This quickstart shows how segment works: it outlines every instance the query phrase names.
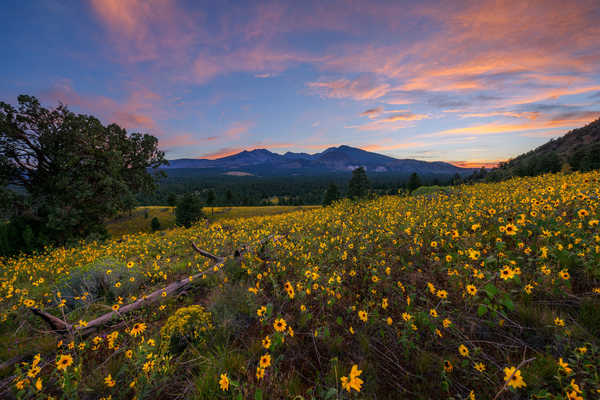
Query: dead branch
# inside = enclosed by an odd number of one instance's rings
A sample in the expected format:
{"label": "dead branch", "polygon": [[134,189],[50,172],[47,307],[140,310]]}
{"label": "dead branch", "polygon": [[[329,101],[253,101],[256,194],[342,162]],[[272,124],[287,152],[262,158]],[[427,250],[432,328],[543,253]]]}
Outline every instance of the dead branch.
{"label": "dead branch", "polygon": [[[191,242],[193,249],[203,256],[216,262],[210,268],[186,278],[173,282],[165,287],[143,296],[134,302],[122,307],[117,311],[111,311],[89,322],[85,326],[79,325],[72,325],[42,310],[35,308],[31,308],[32,312],[40,317],[50,325],[55,332],[59,333],[67,333],[85,335],[89,334],[110,321],[116,316],[127,314],[164,298],[169,297],[179,292],[186,287],[193,281],[209,274],[219,271],[223,266],[229,257],[237,258],[250,250],[250,246],[244,245],[235,250],[233,254],[227,257],[219,257],[197,247],[195,243]],[[269,235],[256,244],[262,246],[275,236]]]}

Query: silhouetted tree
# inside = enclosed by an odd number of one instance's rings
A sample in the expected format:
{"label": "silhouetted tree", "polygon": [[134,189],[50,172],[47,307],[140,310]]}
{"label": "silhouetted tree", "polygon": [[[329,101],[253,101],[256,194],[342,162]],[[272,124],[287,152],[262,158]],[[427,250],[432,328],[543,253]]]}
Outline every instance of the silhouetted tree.
{"label": "silhouetted tree", "polygon": [[421,186],[421,181],[419,175],[415,172],[413,172],[410,176],[408,181],[407,188],[411,194],[415,189],[416,189]]}
{"label": "silhouetted tree", "polygon": [[196,193],[189,192],[180,198],[176,208],[176,224],[180,226],[189,227],[194,223],[201,219],[205,218],[203,211],[203,204],[201,198]]}
{"label": "silhouetted tree", "polygon": [[[151,135],[136,133],[130,134],[116,124],[104,126],[96,117],[72,113],[64,104],[50,110],[42,107],[36,97],[20,95],[17,108],[0,101],[0,199],[9,201],[0,203],[6,210],[11,224],[18,228],[19,236],[10,238],[15,251],[27,248],[32,249],[48,242],[62,244],[70,240],[93,236],[105,236],[104,221],[120,212],[132,210],[135,205],[135,195],[140,192],[151,192],[156,189],[154,178],[148,171],[166,163],[163,152],[158,149],[158,140]],[[13,188],[20,188],[16,193]]]}
{"label": "silhouetted tree", "polygon": [[366,197],[368,193],[369,189],[369,183],[364,167],[359,167],[354,169],[352,173],[352,177],[349,183],[348,192],[348,197],[352,199],[357,199]]}
{"label": "silhouetted tree", "polygon": [[161,228],[160,223],[157,217],[154,217],[151,221],[151,226],[152,232],[155,232]]}
{"label": "silhouetted tree", "polygon": [[333,183],[331,183],[328,188],[326,192],[324,197],[323,204],[325,206],[327,206],[331,204],[340,198],[340,195],[337,186]]}

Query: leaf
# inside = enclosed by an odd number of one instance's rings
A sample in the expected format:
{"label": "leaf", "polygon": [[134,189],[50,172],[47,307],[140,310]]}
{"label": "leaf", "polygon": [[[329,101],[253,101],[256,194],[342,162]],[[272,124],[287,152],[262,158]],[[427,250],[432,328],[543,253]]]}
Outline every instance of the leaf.
{"label": "leaf", "polygon": [[482,317],[483,316],[487,313],[488,310],[486,305],[482,304],[478,306],[477,312],[478,316]]}
{"label": "leaf", "polygon": [[262,394],[262,390],[261,389],[257,389],[255,392],[255,397],[254,395],[255,400],[262,400],[263,396]]}
{"label": "leaf", "polygon": [[512,300],[508,297],[505,297],[502,302],[502,303],[508,310],[513,311],[514,311],[514,304]]}
{"label": "leaf", "polygon": [[493,298],[498,292],[498,290],[493,284],[489,283],[484,287],[484,290],[488,296],[488,297]]}

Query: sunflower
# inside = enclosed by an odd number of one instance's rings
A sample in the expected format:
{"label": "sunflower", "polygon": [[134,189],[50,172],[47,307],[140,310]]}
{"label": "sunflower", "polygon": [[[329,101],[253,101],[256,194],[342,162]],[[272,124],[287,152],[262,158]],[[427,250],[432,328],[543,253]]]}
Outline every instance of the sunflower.
{"label": "sunflower", "polygon": [[229,387],[229,380],[226,374],[221,374],[220,377],[219,384],[222,391],[227,391]]}
{"label": "sunflower", "polygon": [[466,288],[467,293],[471,295],[471,296],[475,296],[477,292],[477,288],[475,286],[470,284],[471,285],[467,285]]}
{"label": "sunflower", "polygon": [[130,335],[135,337],[139,334],[142,334],[146,329],[146,324],[144,323],[138,323],[134,324],[130,331]]}
{"label": "sunflower", "polygon": [[366,311],[362,310],[361,309],[358,313],[359,319],[364,322],[367,322],[368,316]]}
{"label": "sunflower", "polygon": [[505,232],[507,235],[514,236],[518,231],[518,229],[516,225],[510,223],[505,226]]}
{"label": "sunflower", "polygon": [[470,356],[469,355],[469,351],[468,349],[465,345],[461,344],[458,349],[461,356],[466,357]]}
{"label": "sunflower", "polygon": [[58,360],[56,364],[58,370],[66,370],[69,366],[73,364],[73,358],[69,355],[61,355]]}
{"label": "sunflower", "polygon": [[262,355],[259,361],[259,367],[263,369],[269,367],[271,364],[271,357],[269,353]]}
{"label": "sunflower", "polygon": [[453,367],[452,363],[448,360],[445,360],[444,363],[444,370],[447,372],[452,372],[453,368]]}
{"label": "sunflower", "polygon": [[513,367],[508,367],[504,368],[505,376],[504,380],[509,383],[507,384],[514,388],[518,388],[527,386],[521,375],[521,371]]}
{"label": "sunflower", "polygon": [[284,332],[287,326],[286,321],[282,318],[278,318],[280,319],[276,319],[274,323],[274,329],[278,332]]}

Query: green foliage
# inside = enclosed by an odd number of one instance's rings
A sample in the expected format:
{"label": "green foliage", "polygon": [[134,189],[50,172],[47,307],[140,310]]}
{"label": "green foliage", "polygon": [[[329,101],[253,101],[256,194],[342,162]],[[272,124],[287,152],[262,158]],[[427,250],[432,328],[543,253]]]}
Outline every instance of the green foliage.
{"label": "green foliage", "polygon": [[201,198],[196,193],[186,193],[179,201],[176,208],[176,224],[180,226],[190,227],[194,223],[201,219],[206,218],[203,212],[203,206]]}
{"label": "green foliage", "polygon": [[348,197],[352,199],[358,199],[363,198],[367,196],[369,191],[369,183],[364,167],[360,167],[353,170],[351,179],[348,186]]}
{"label": "green foliage", "polygon": [[337,201],[340,197],[340,195],[337,186],[333,183],[331,183],[328,188],[326,192],[324,197],[323,204],[325,206],[331,205],[333,202]]}
{"label": "green foliage", "polygon": [[[72,113],[62,104],[52,110],[44,109],[35,97],[22,95],[18,97],[19,108],[0,101],[0,191],[3,197],[11,196],[11,203],[2,205],[8,210],[10,219],[23,229],[22,240],[13,246],[12,252],[38,247],[47,241],[61,245],[71,240],[104,233],[103,223],[105,219],[134,206],[136,193],[155,189],[154,180],[147,170],[166,163],[163,152],[159,151],[157,138],[149,135],[136,133],[130,134],[115,124],[105,126],[93,116]],[[6,194],[19,188],[19,194]]]}

